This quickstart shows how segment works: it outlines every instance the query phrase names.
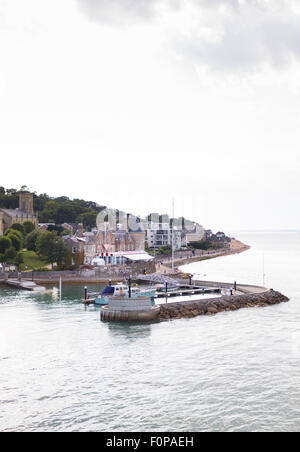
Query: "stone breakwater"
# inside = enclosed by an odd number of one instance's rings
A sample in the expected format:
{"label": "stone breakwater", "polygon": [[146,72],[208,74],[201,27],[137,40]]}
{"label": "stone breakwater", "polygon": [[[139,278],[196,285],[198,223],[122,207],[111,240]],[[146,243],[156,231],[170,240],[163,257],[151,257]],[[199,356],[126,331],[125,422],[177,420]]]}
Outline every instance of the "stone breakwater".
{"label": "stone breakwater", "polygon": [[225,296],[211,299],[187,302],[170,303],[162,305],[161,304],[159,318],[161,320],[168,320],[184,318],[190,318],[202,315],[214,315],[221,312],[236,311],[243,308],[260,307],[265,307],[290,301],[287,297],[278,292],[271,290],[265,292],[256,294],[248,294],[229,296]]}

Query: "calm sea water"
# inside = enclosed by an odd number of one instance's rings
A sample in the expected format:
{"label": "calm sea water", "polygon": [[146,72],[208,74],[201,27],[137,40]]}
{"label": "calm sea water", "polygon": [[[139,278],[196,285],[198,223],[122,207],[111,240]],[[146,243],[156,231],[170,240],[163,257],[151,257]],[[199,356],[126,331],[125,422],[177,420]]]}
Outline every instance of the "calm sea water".
{"label": "calm sea water", "polygon": [[236,237],[253,246],[249,252],[194,264],[187,269],[210,280],[236,281],[263,284],[263,253],[265,261],[266,283],[291,297],[290,303],[263,309],[256,308],[185,320],[150,324],[105,324],[100,322],[99,309],[92,307],[85,309],[81,303],[82,287],[65,287],[61,304],[55,292],[44,295],[37,295],[0,288],[0,430],[5,431],[284,431],[300,431],[300,235],[296,233],[238,233]]}

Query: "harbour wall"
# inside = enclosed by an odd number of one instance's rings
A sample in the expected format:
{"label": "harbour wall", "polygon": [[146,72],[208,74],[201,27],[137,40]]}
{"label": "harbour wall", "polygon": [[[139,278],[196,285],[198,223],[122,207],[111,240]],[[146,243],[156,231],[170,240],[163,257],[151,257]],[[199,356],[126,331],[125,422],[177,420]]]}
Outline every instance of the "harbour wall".
{"label": "harbour wall", "polygon": [[203,315],[211,316],[223,312],[236,311],[243,308],[260,307],[265,307],[290,301],[288,298],[280,293],[273,290],[265,290],[264,292],[256,293],[245,293],[241,295],[227,296],[204,300],[189,301],[164,304],[160,306],[159,320],[168,320],[186,318],[191,318]]}
{"label": "harbour wall", "polygon": [[[131,265],[127,265],[115,267],[97,267],[90,270],[86,269],[70,271],[58,271],[22,272],[20,275],[22,279],[27,280],[34,281],[41,284],[47,284],[58,283],[61,276],[63,283],[71,284],[81,284],[106,283],[111,280],[113,282],[121,281],[126,277],[131,276],[133,279],[144,272],[149,273],[155,273],[155,264],[152,260],[151,262],[142,262],[134,263]],[[2,273],[3,283],[8,279],[18,279],[20,273],[16,272],[8,272],[4,277]],[[1,280],[1,274],[0,276],[0,282]]]}

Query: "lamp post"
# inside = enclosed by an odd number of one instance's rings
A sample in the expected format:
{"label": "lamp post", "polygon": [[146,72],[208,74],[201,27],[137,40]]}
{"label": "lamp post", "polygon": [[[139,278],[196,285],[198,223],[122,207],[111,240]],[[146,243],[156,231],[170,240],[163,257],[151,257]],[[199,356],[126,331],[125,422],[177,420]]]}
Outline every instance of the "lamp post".
{"label": "lamp post", "polygon": [[129,294],[129,298],[131,298],[131,277],[130,275],[128,280]]}

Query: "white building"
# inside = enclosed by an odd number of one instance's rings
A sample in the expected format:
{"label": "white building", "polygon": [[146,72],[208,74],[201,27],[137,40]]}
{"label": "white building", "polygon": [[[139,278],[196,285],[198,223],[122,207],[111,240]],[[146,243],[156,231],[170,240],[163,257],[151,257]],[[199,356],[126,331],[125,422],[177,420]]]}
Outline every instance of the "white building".
{"label": "white building", "polygon": [[118,251],[120,252],[106,253],[98,253],[92,261],[92,265],[102,266],[105,265],[123,265],[135,262],[148,262],[155,259],[147,253],[142,251]]}
{"label": "white building", "polygon": [[[153,248],[157,249],[163,247],[171,247],[173,238],[173,230],[168,223],[148,223],[148,228],[146,231],[146,240],[149,248]],[[182,245],[182,231],[180,230],[174,229],[174,246],[175,250],[181,249]]]}
{"label": "white building", "polygon": [[205,236],[205,229],[201,226],[199,224],[195,223],[195,228],[191,231],[185,231],[186,241],[187,245],[190,243],[201,241]]}

